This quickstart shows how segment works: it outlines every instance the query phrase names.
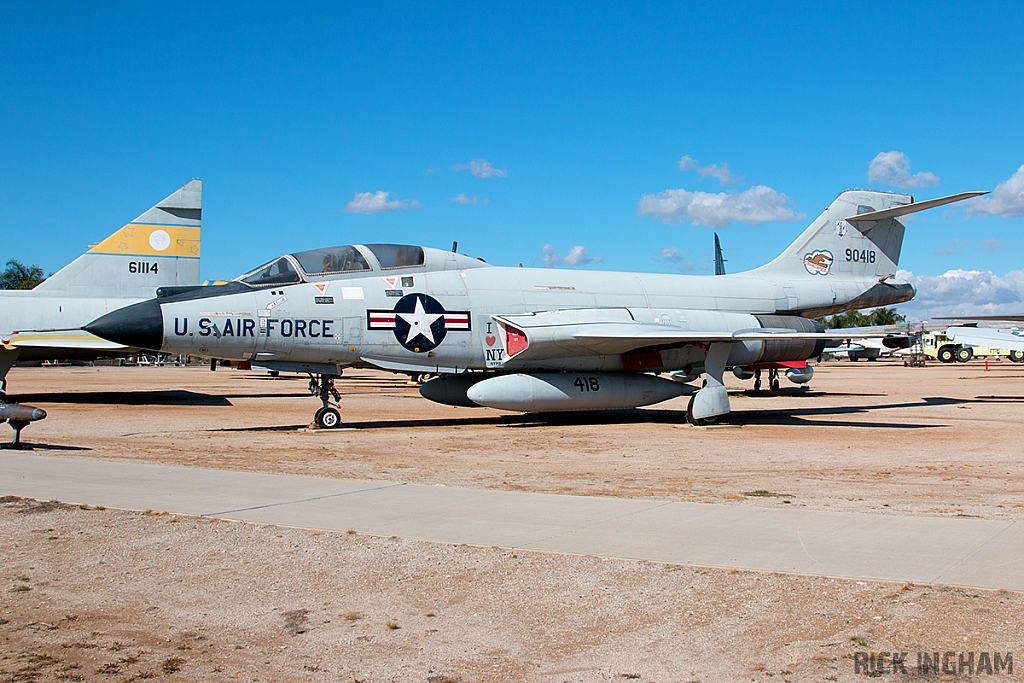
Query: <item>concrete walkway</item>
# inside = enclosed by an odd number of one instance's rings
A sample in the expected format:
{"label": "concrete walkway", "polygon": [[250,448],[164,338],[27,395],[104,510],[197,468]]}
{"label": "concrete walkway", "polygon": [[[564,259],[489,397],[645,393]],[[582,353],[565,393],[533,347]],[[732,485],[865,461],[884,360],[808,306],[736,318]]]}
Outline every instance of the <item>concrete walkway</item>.
{"label": "concrete walkway", "polygon": [[439,542],[497,546],[680,563],[848,577],[1024,590],[1024,529],[1020,522],[850,513],[811,510],[558,495],[202,469],[118,461],[43,456],[5,450],[0,453],[0,494],[140,510],[145,509],[319,529],[357,532]]}

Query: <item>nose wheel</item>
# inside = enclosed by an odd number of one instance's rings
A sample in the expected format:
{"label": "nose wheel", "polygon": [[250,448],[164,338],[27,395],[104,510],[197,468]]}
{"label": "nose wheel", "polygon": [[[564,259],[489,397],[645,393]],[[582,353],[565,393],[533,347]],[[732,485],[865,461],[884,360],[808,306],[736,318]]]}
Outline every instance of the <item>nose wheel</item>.
{"label": "nose wheel", "polygon": [[322,407],[316,411],[311,427],[326,429],[333,429],[341,425],[341,413],[335,406],[340,402],[341,395],[334,387],[335,380],[337,376],[321,374],[310,377],[309,390],[311,394],[318,397],[322,403]]}

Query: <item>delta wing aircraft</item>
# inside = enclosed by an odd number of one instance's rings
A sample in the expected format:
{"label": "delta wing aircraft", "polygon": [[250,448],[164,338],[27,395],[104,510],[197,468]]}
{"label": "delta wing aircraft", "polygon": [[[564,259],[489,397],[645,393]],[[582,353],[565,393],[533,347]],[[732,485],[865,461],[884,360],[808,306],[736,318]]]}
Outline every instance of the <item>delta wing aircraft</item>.
{"label": "delta wing aircraft", "polygon": [[[911,284],[895,279],[904,230],[899,217],[982,194],[972,192],[916,203],[910,195],[869,191],[845,191],[792,245],[773,261],[752,271],[720,276],[697,276],[496,267],[466,256],[417,246],[373,244],[318,249],[282,256],[220,287],[206,287],[159,298],[110,313],[85,326],[86,331],[118,344],[244,361],[267,368],[311,373],[311,387],[323,403],[314,420],[324,428],[340,423],[334,379],[347,367],[375,367],[399,372],[442,374],[421,387],[422,396],[441,403],[528,412],[634,408],[689,394],[688,420],[699,424],[730,411],[723,375],[725,369],[817,357],[830,337],[813,318],[817,316],[908,301],[915,293]],[[690,383],[705,374],[703,388]]]}
{"label": "delta wing aircraft", "polygon": [[194,179],[99,243],[90,246],[85,253],[31,290],[0,291],[0,399],[6,391],[6,374],[16,361],[72,359],[87,360],[113,355],[123,355],[139,350],[137,346],[120,344],[96,337],[78,328],[106,313],[153,297],[159,287],[194,286],[199,285],[202,180]]}

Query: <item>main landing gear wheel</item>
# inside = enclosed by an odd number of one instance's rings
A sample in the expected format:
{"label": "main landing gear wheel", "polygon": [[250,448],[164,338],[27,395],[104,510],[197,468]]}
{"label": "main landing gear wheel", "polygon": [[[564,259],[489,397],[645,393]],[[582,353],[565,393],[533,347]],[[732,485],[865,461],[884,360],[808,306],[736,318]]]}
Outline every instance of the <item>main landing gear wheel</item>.
{"label": "main landing gear wheel", "polygon": [[317,409],[314,419],[315,424],[322,429],[330,429],[337,428],[341,423],[341,419],[340,412],[336,409],[332,407]]}
{"label": "main landing gear wheel", "polygon": [[686,414],[686,418],[688,423],[695,426],[705,426],[713,424],[718,421],[720,416],[714,416],[702,419],[698,419],[693,416],[693,410],[696,394],[691,394]]}
{"label": "main landing gear wheel", "polygon": [[310,377],[309,386],[310,393],[318,397],[322,403],[322,407],[315,412],[314,419],[314,424],[317,428],[328,429],[338,428],[341,424],[340,412],[331,403],[331,399],[336,405],[340,400],[340,394],[334,387],[336,376],[322,374]]}

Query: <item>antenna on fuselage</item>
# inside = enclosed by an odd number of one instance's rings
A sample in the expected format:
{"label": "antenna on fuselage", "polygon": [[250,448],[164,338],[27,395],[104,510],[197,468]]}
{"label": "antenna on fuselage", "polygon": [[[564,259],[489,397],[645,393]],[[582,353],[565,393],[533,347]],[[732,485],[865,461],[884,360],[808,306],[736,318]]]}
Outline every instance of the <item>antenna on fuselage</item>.
{"label": "antenna on fuselage", "polygon": [[452,247],[451,249],[452,253],[456,253],[457,251],[458,242],[457,241],[453,241]]}

